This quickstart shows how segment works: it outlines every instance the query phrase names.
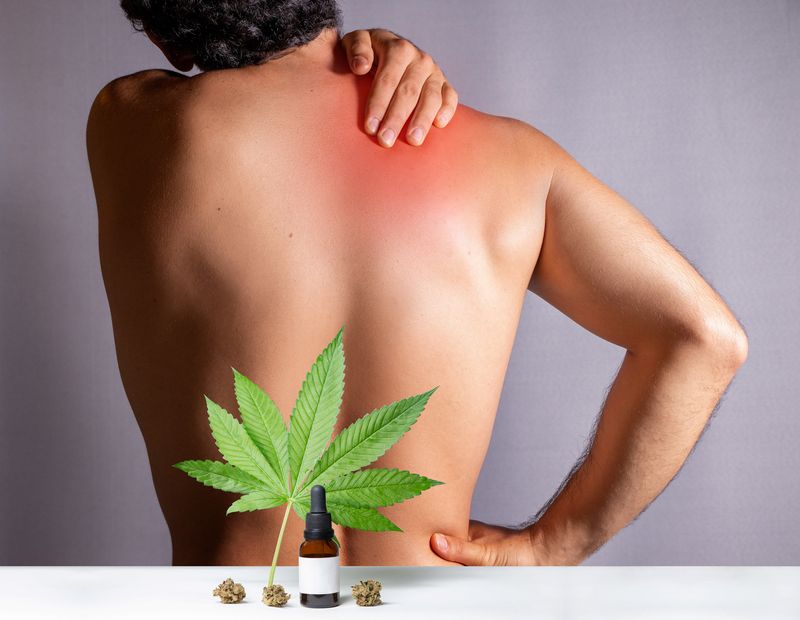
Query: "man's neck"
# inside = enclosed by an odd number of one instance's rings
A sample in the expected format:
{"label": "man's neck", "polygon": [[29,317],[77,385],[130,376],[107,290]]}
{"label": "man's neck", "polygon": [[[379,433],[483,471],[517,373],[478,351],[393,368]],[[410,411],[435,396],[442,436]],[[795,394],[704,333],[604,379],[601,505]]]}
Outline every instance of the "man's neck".
{"label": "man's neck", "polygon": [[334,28],[327,28],[322,30],[316,38],[304,45],[290,48],[279,53],[263,63],[241,68],[252,73],[259,73],[264,70],[269,71],[277,66],[301,72],[313,67],[331,70],[347,70],[347,63],[346,54],[340,43],[339,32]]}

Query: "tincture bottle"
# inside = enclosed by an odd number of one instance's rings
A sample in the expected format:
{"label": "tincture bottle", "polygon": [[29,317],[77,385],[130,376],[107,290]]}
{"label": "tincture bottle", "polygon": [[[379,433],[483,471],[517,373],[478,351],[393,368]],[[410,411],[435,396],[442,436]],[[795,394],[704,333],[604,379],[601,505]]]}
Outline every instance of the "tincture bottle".
{"label": "tincture bottle", "polygon": [[326,507],[325,488],[320,485],[314,485],[310,492],[311,500],[310,509],[306,516],[306,524],[304,534],[305,539],[300,546],[298,560],[300,601],[303,606],[315,608],[333,607],[339,605],[339,549],[334,539],[334,532],[332,528],[331,516]]}

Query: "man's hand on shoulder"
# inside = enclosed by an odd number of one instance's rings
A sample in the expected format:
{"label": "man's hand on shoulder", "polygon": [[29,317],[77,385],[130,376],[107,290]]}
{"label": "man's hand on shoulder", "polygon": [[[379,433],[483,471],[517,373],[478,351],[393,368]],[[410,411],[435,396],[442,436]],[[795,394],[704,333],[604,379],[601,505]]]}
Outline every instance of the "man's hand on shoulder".
{"label": "man's hand on shoulder", "polygon": [[449,123],[456,111],[458,100],[457,93],[447,80],[438,64],[426,53],[407,40],[386,29],[354,30],[342,37],[342,44],[346,50],[352,71],[360,76],[367,73],[372,69],[376,55],[378,61],[372,86],[367,100],[364,124],[366,132],[370,135],[377,135],[380,144],[389,148],[394,144],[402,128],[410,117],[406,139],[409,144],[417,146],[422,144],[432,125],[443,128]]}

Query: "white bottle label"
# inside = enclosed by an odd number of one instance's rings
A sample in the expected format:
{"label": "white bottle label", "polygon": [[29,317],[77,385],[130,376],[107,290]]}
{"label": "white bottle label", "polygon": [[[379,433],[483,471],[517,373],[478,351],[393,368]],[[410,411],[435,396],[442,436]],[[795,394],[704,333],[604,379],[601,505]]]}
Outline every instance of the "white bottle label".
{"label": "white bottle label", "polygon": [[301,594],[328,594],[340,592],[339,573],[339,555],[333,557],[315,558],[299,556],[298,560],[299,574],[299,590]]}

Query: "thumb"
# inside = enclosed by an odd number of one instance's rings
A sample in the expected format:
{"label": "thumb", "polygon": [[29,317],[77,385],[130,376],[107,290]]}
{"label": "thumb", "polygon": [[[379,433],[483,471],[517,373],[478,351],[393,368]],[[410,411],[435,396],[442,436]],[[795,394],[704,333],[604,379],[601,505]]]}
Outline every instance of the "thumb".
{"label": "thumb", "polygon": [[485,551],[482,545],[452,537],[439,533],[434,533],[431,538],[431,547],[435,553],[444,559],[449,561],[456,562],[469,566],[485,565]]}
{"label": "thumb", "polygon": [[373,63],[374,55],[370,30],[355,30],[342,37],[341,42],[345,48],[349,64],[353,72],[359,75],[366,74],[370,69]]}

